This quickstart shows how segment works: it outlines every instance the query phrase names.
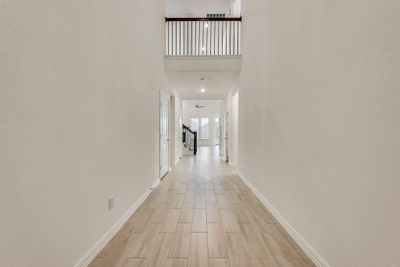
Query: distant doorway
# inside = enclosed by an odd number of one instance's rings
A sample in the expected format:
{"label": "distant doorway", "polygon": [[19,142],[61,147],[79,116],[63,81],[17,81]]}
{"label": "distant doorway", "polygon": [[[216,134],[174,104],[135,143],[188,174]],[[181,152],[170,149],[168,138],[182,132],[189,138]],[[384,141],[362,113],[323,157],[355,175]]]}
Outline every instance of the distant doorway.
{"label": "distant doorway", "polygon": [[217,117],[215,118],[214,129],[214,133],[215,135],[214,134],[215,145],[220,145],[220,121],[219,117]]}

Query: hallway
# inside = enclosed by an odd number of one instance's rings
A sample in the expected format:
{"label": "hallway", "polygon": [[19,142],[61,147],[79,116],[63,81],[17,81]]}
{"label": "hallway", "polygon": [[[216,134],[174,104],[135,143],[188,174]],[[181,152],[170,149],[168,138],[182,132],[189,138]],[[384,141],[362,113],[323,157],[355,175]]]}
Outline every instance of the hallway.
{"label": "hallway", "polygon": [[230,266],[280,266],[284,267],[297,266],[315,266],[285,232],[249,189],[235,173],[235,169],[226,165],[219,157],[217,147],[200,147],[197,156],[187,156],[183,158],[173,171],[169,173],[112,240],[95,259],[89,266],[94,267],[106,267],[121,266],[125,267],[142,266],[213,266],[217,267]]}

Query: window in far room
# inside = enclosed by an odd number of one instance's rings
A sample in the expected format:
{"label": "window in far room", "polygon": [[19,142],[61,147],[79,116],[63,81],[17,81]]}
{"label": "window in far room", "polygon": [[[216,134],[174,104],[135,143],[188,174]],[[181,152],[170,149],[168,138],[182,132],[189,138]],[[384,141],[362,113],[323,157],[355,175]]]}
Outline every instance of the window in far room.
{"label": "window in far room", "polygon": [[191,118],[190,121],[190,129],[193,131],[199,132],[199,118]]}
{"label": "window in far room", "polygon": [[200,134],[199,138],[202,139],[208,139],[209,137],[209,118],[201,118],[200,130]]}
{"label": "window in far room", "polygon": [[190,126],[191,130],[196,131],[198,134],[198,138],[201,139],[209,139],[209,118],[191,118],[190,121]]}

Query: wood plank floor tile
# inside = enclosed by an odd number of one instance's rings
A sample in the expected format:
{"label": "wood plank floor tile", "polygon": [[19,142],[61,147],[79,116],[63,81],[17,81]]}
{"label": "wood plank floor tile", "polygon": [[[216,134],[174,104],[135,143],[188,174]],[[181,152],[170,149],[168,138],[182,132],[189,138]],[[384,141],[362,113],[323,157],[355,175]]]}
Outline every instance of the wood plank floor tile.
{"label": "wood plank floor tile", "polygon": [[234,168],[227,166],[211,148],[200,147],[197,156],[184,156],[180,162],[161,182],[121,229],[89,265],[89,267],[134,267],[141,266],[184,267],[189,266],[204,267],[208,266],[215,267],[316,267],[312,262],[280,225],[272,215],[239,177]]}
{"label": "wood plank floor tile", "polygon": [[154,223],[160,223],[164,222],[168,213],[169,207],[170,206],[166,203],[160,203],[158,207],[151,217],[150,221]]}
{"label": "wood plank floor tile", "polygon": [[166,265],[166,267],[187,267],[188,262],[187,259],[168,259]]}
{"label": "wood plank floor tile", "polygon": [[182,208],[184,201],[184,194],[175,194],[175,195],[171,203],[170,208],[173,209],[178,209]]}
{"label": "wood plank floor tile", "polygon": [[315,264],[308,258],[301,258],[303,259],[299,259],[298,261],[302,267],[315,267]]}
{"label": "wood plank floor tile", "polygon": [[169,257],[172,258],[184,258],[188,257],[189,251],[189,247],[191,234],[192,226],[191,224],[187,224],[179,223],[177,226],[175,234],[175,239],[174,239],[172,247],[170,249]]}
{"label": "wood plank floor tile", "polygon": [[248,223],[249,221],[249,220],[246,214],[243,206],[239,203],[231,203],[230,206],[230,208],[235,216],[237,217],[239,222],[242,223]]}
{"label": "wood plank floor tile", "polygon": [[153,249],[156,238],[161,226],[160,224],[151,223],[147,229],[146,232],[134,235],[132,233],[131,238],[127,242],[127,246],[126,257],[133,258],[140,258],[149,257]]}
{"label": "wood plank floor tile", "polygon": [[195,208],[202,209],[206,208],[206,198],[205,194],[196,194],[195,201]]}
{"label": "wood plank floor tile", "polygon": [[222,208],[227,209],[230,207],[229,204],[229,203],[225,195],[226,194],[216,194],[216,197],[218,205],[218,206],[221,210]]}
{"label": "wood plank floor tile", "polygon": [[106,265],[104,265],[106,260],[105,259],[105,258],[96,257],[88,266],[89,267],[103,267]]}
{"label": "wood plank floor tile", "polygon": [[217,202],[215,192],[213,191],[206,191],[206,202],[211,202],[215,203]]}
{"label": "wood plank floor tile", "polygon": [[225,233],[225,237],[227,248],[228,253],[229,255],[230,265],[233,267],[238,267],[251,266],[251,259],[243,243],[243,241],[240,233]]}
{"label": "wood plank floor tile", "polygon": [[122,267],[145,267],[146,265],[145,259],[131,258],[127,259],[123,264]]}
{"label": "wood plank floor tile", "polygon": [[285,240],[285,238],[279,233],[277,232],[272,234],[268,233],[261,233],[261,237],[263,241],[267,248],[271,251],[273,255],[278,255],[288,259],[301,259],[301,255],[299,255],[295,246],[294,242],[289,242]]}
{"label": "wood plank floor tile", "polygon": [[240,223],[240,228],[244,243],[250,256],[253,258],[257,258],[270,257],[270,253],[269,251],[265,246],[263,242],[259,233],[255,230],[251,224],[247,223]]}
{"label": "wood plank floor tile", "polygon": [[210,258],[209,261],[209,267],[230,267],[229,259],[225,258]]}
{"label": "wood plank floor tile", "polygon": [[190,267],[207,267],[208,265],[208,257],[207,238],[207,234],[205,233],[192,233],[191,237],[190,246],[188,265]]}
{"label": "wood plank floor tile", "polygon": [[214,186],[212,180],[212,178],[210,182],[209,180],[206,184],[206,191],[208,191],[213,192],[214,188]]}
{"label": "wood plank floor tile", "polygon": [[193,219],[194,208],[194,204],[184,204],[182,207],[179,218],[178,217],[178,222],[181,223],[191,223]]}
{"label": "wood plank floor tile", "polygon": [[206,209],[194,209],[193,219],[192,228],[192,232],[207,232]]}
{"label": "wood plank floor tile", "polygon": [[228,255],[226,249],[226,248],[222,226],[220,223],[209,223],[208,225],[207,223],[208,237],[208,254],[210,258],[226,258]]}
{"label": "wood plank floor tile", "polygon": [[[277,266],[276,263],[273,262],[272,259],[261,258],[257,259],[251,259],[252,267],[279,267],[281,266]],[[282,267],[287,267],[283,265]]]}
{"label": "wood plank floor tile", "polygon": [[240,229],[238,219],[233,213],[230,209],[222,209],[218,210],[220,211],[221,220],[224,231],[225,232],[240,232]]}
{"label": "wood plank floor tile", "polygon": [[207,221],[208,223],[221,222],[219,210],[216,204],[217,203],[207,203],[206,208],[206,213]]}
{"label": "wood plank floor tile", "polygon": [[168,258],[169,250],[173,240],[173,234],[169,233],[158,233],[157,236],[155,244],[153,250],[151,254],[147,259],[147,266],[158,267],[163,267],[166,265]]}
{"label": "wood plank floor tile", "polygon": [[192,191],[186,191],[184,198],[184,203],[194,203],[195,201],[195,197],[196,195],[194,190]]}
{"label": "wood plank floor tile", "polygon": [[261,224],[260,225],[259,220],[256,219],[254,214],[248,209],[244,209],[244,213],[245,213],[248,220],[257,231],[262,232],[271,233],[275,231],[276,231],[275,226],[275,224],[268,224],[270,223]]}
{"label": "wood plank floor tile", "polygon": [[166,219],[163,223],[160,232],[173,232],[175,231],[178,220],[180,213],[181,210],[179,209],[169,209],[168,213],[167,214]]}

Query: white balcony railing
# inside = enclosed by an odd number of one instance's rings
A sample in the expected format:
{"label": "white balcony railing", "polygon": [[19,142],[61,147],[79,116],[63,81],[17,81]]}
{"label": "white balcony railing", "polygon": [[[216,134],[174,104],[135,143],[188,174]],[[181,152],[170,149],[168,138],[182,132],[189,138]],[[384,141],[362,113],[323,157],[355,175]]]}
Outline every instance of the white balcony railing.
{"label": "white balcony railing", "polygon": [[241,18],[166,18],[166,56],[235,56],[240,55]]}

